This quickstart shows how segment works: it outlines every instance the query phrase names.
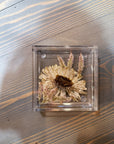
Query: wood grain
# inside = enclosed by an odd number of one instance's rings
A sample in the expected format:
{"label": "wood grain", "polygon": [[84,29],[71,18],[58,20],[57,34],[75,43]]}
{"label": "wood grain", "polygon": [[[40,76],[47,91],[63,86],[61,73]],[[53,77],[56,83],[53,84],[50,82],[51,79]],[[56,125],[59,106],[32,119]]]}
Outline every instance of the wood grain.
{"label": "wood grain", "polygon": [[[1,23],[0,28],[1,26],[2,32],[1,34],[5,37],[2,37],[1,40],[1,49],[3,48],[3,52],[2,49],[1,51],[3,55],[5,48],[8,51],[12,51],[11,46],[12,48],[15,43],[15,48],[21,47],[20,43],[18,46],[18,41],[23,44],[24,47],[28,45],[31,45],[31,41],[33,43],[36,41],[34,35],[37,35],[39,40],[41,40],[43,35],[43,38],[46,38],[46,35],[51,36],[60,32],[63,31],[70,29],[70,28],[75,26],[81,25],[90,21],[91,21],[90,17],[84,12],[83,14],[83,11],[89,12],[92,9],[96,8],[96,13],[94,18],[94,13],[91,13],[92,20],[102,17],[108,13],[112,13],[111,2],[107,5],[107,1],[99,1],[92,1],[92,4],[87,1],[82,1],[82,3],[74,1],[70,2],[64,1],[60,1],[61,2],[57,3],[58,1],[54,1],[51,4],[47,2],[42,6],[42,3],[34,4],[32,7],[32,4],[36,2],[34,1],[30,4],[31,6],[26,5],[26,1],[22,2],[24,3],[19,3],[18,7],[17,8],[16,15],[13,8],[7,11],[6,12],[4,16],[2,12]],[[35,12],[30,13],[31,7]],[[60,14],[57,10],[61,10]],[[21,30],[21,34],[17,32]],[[45,10],[46,5],[47,6],[47,10]],[[100,9],[96,6],[100,6]],[[7,42],[8,45],[4,44]],[[61,4],[65,2],[64,5]],[[72,24],[70,23],[68,22],[72,22]],[[6,35],[6,31],[7,29],[7,33]],[[5,36],[4,35],[3,33],[5,33]],[[42,22],[46,21],[45,22],[45,23]],[[11,29],[8,28],[11,27]],[[65,13],[64,11],[65,8]]]}
{"label": "wood grain", "polygon": [[[36,143],[43,144],[98,144],[113,143],[113,119],[112,115],[113,109],[113,95],[112,91],[114,71],[113,64],[114,59],[113,54],[114,54],[113,31],[114,22],[113,18],[114,16],[113,1],[111,0],[72,0],[34,0],[30,1],[26,0],[1,0],[0,3],[0,144],[34,144]],[[99,111],[97,114],[93,112],[65,113],[55,113],[53,118],[50,113],[46,115],[42,115],[38,112],[32,112],[32,44],[67,45],[98,45],[99,49]]]}
{"label": "wood grain", "polygon": [[[0,0],[0,12],[13,6],[14,6],[19,3],[25,0]],[[16,7],[15,6],[15,8],[16,8]]]}

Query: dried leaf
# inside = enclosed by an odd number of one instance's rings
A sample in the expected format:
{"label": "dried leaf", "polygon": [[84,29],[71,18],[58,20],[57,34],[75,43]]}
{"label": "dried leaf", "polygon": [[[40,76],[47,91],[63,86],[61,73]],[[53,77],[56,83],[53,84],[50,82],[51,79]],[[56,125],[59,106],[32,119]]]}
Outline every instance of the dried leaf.
{"label": "dried leaf", "polygon": [[84,66],[84,59],[82,54],[80,53],[78,66],[78,71],[80,74],[83,70]]}
{"label": "dried leaf", "polygon": [[61,58],[63,57],[57,56],[58,62],[59,60],[59,65],[62,67],[66,67],[64,60]]}
{"label": "dried leaf", "polygon": [[72,68],[74,57],[72,53],[70,53],[69,58],[67,64],[67,66],[70,70]]}

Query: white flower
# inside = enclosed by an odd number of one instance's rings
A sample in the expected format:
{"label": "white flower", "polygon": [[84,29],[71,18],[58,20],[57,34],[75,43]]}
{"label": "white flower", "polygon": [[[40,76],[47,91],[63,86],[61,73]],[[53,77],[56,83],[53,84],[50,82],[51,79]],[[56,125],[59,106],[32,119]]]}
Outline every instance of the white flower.
{"label": "white flower", "polygon": [[82,81],[82,76],[81,74],[83,70],[84,65],[84,61],[82,53],[81,55],[80,53],[78,66],[78,70],[77,72],[72,68],[74,57],[72,53],[70,53],[68,61],[66,66],[64,61],[59,55],[57,58],[59,62],[59,65],[56,64],[51,66],[45,67],[42,71],[39,77],[40,81],[39,83],[38,96],[40,102],[43,103],[58,103],[73,102],[77,102],[81,100],[80,94],[86,94],[85,90],[87,90],[86,86],[85,88],[86,83],[83,79]]}

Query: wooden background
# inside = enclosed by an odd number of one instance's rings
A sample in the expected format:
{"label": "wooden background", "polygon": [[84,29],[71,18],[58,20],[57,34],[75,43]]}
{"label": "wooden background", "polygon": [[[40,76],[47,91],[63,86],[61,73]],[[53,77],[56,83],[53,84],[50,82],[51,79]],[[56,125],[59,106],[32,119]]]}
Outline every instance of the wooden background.
{"label": "wooden background", "polygon": [[[113,0],[0,0],[0,144],[110,144],[114,143],[113,138],[113,122],[112,111],[113,100],[112,87],[114,68],[114,56],[113,58],[114,50],[113,35],[114,17]],[[68,113],[56,113],[54,117],[50,116],[51,114],[42,115],[38,112],[33,112],[32,109],[32,44],[41,44],[76,45],[98,45],[99,49],[99,113],[90,112]]]}

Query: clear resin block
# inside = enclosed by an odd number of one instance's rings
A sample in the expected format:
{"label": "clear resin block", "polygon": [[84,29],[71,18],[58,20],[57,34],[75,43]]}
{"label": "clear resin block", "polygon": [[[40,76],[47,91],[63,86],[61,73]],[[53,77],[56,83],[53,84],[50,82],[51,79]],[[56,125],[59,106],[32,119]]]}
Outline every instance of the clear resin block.
{"label": "clear resin block", "polygon": [[91,47],[85,46],[52,46],[38,45],[34,45],[32,50],[33,58],[33,68],[32,99],[33,109],[37,111],[97,111],[98,109],[98,50],[96,46]]}

